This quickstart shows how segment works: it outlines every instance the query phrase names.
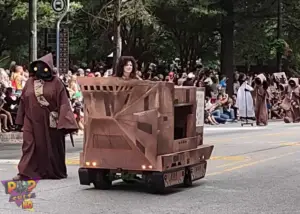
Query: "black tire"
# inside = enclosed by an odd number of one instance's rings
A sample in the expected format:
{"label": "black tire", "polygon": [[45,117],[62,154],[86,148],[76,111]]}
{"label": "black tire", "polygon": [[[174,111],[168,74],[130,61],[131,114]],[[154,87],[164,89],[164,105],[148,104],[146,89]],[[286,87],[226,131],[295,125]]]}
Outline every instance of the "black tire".
{"label": "black tire", "polygon": [[146,175],[145,180],[147,191],[148,192],[152,194],[163,194],[165,191],[165,187],[163,179],[163,174],[161,173],[152,173],[154,174],[150,174]]}
{"label": "black tire", "polygon": [[[136,181],[140,179],[135,175],[134,174],[133,179],[129,179],[123,178],[122,179],[123,182],[129,184],[134,184],[138,182]],[[135,179],[137,180],[134,180]]]}
{"label": "black tire", "polygon": [[95,173],[95,177],[93,183],[95,188],[98,189],[103,190],[107,190],[111,188],[112,186],[112,180],[110,179],[109,172],[108,170],[97,170]]}
{"label": "black tire", "polygon": [[123,182],[127,184],[133,184],[137,182],[133,180],[123,179],[122,180]]}
{"label": "black tire", "polygon": [[193,185],[192,176],[190,170],[191,169],[187,169],[185,170],[184,185],[186,187],[191,187]]}

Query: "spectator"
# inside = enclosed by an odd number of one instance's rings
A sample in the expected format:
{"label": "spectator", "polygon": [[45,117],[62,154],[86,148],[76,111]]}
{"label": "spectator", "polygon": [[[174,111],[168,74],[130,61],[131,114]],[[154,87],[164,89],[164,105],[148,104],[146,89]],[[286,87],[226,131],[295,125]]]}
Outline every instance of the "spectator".
{"label": "spectator", "polygon": [[77,76],[75,75],[73,75],[69,81],[68,88],[70,95],[71,98],[79,98],[81,97],[80,88],[77,82]]}
{"label": "spectator", "polygon": [[22,66],[17,66],[16,65],[15,70],[12,74],[11,79],[12,83],[12,87],[16,90],[16,93],[20,94],[23,88],[23,81],[27,81],[26,80],[23,75],[23,71],[24,73]]}
{"label": "spectator", "polygon": [[[21,98],[16,97],[13,93],[13,89],[11,88],[6,88],[4,102],[5,100],[5,103],[3,107],[4,110],[10,113],[11,116],[13,121],[14,121],[17,113],[18,103],[19,105],[19,99]],[[14,122],[13,123],[14,125]]]}
{"label": "spectator", "polygon": [[[4,99],[2,98],[0,98],[0,133],[5,133],[11,131],[8,129],[7,116],[2,110],[5,103]],[[0,97],[2,97],[1,95]]]}
{"label": "spectator", "polygon": [[221,87],[226,88],[227,86],[227,82],[226,84],[227,80],[227,77],[226,76],[222,76],[220,83],[219,83]]}
{"label": "spectator", "polygon": [[6,71],[2,68],[0,68],[0,86],[1,84],[0,88],[6,88],[11,87],[11,82],[9,78],[9,76]]}
{"label": "spectator", "polygon": [[183,83],[187,80],[188,76],[187,73],[183,73],[181,76],[181,78],[179,78],[178,83],[179,86],[183,86]]}
{"label": "spectator", "polygon": [[187,77],[187,79],[183,82],[183,86],[194,86],[194,81],[195,75],[191,72],[190,72]]}

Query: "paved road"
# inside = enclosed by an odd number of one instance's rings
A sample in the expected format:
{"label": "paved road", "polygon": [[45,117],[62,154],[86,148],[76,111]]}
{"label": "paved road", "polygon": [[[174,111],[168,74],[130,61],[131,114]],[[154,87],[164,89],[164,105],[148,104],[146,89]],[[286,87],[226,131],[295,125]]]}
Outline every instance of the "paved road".
{"label": "paved road", "polygon": [[[76,141],[76,149],[69,148],[68,159],[69,178],[61,181],[43,181],[38,184],[36,191],[37,197],[34,201],[36,213],[95,213],[150,214],[202,214],[247,214],[251,213],[256,214],[264,213],[271,214],[289,214],[300,213],[299,195],[300,187],[300,124],[271,123],[268,127],[241,127],[237,124],[229,126],[207,127],[205,131],[205,144],[215,144],[215,149],[209,162],[207,178],[197,182],[194,187],[187,189],[182,188],[173,190],[168,194],[162,196],[146,194],[139,186],[130,186],[119,183],[110,191],[101,191],[88,187],[79,185],[77,174],[78,166],[76,165],[80,141]],[[4,161],[0,162],[0,171],[1,179],[10,179],[16,172],[16,166],[12,160],[17,159],[20,155],[19,149],[20,145],[0,145],[0,156]],[[13,204],[8,202],[8,196],[0,188],[0,213],[22,213],[22,211]]]}

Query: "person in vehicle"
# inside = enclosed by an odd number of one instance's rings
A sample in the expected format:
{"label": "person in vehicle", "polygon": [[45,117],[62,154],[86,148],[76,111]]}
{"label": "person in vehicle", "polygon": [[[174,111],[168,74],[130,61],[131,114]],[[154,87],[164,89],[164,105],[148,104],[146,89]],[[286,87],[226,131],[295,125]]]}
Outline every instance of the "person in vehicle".
{"label": "person in vehicle", "polygon": [[134,58],[130,56],[121,56],[118,62],[116,76],[125,80],[136,79],[142,80],[141,79],[137,74],[137,66],[136,62]]}

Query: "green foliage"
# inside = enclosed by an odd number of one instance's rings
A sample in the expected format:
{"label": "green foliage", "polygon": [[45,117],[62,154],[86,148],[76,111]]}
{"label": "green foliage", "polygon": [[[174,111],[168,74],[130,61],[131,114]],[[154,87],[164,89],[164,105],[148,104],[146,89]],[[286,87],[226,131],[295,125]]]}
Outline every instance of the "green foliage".
{"label": "green foliage", "polygon": [[[176,57],[180,57],[184,66],[189,64],[191,68],[200,57],[205,64],[219,65],[220,49],[221,43],[220,39],[221,15],[227,16],[224,6],[224,0],[171,0],[167,1],[157,0],[122,0],[121,7],[121,31],[123,54],[135,56],[139,61],[147,63],[161,60],[172,61]],[[299,16],[300,10],[299,2],[295,0],[282,0],[282,32],[281,39],[277,39],[277,1],[271,0],[235,0],[234,5],[234,53],[235,63],[238,65],[263,63],[268,64],[275,59],[277,51],[284,56],[295,70],[300,66],[300,20]],[[70,28],[70,52],[73,59],[87,62],[93,59],[103,59],[114,50],[112,39],[114,15],[114,1],[108,0],[91,1],[87,0],[76,0],[71,2],[71,10],[66,20]],[[20,61],[26,62],[28,55],[27,51],[29,38],[28,23],[28,0],[0,0],[0,64],[3,64],[2,58],[8,57]],[[53,28],[58,16],[51,8],[49,0],[38,0],[38,29]],[[292,56],[285,56],[288,48],[287,43],[292,51]]]}
{"label": "green foliage", "polygon": [[[59,17],[59,16],[60,15],[53,11],[50,1],[43,1],[39,0],[38,3],[38,10],[37,8],[38,14],[38,28],[42,29],[43,28],[52,28]],[[24,20],[28,18],[28,3],[26,2],[19,2],[16,7],[14,7],[12,14],[12,21],[19,19],[23,19]],[[70,5],[70,17],[68,18],[72,18],[82,7],[81,3],[79,2],[72,2]]]}
{"label": "green foliage", "polygon": [[275,41],[271,43],[271,51],[272,55],[276,55],[274,54],[278,53],[282,55],[285,53],[287,46],[287,44],[285,40],[283,39],[276,39]]}

